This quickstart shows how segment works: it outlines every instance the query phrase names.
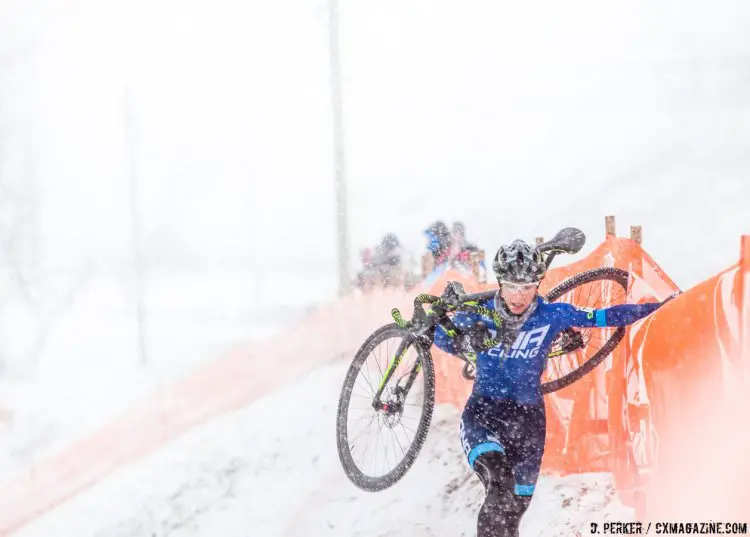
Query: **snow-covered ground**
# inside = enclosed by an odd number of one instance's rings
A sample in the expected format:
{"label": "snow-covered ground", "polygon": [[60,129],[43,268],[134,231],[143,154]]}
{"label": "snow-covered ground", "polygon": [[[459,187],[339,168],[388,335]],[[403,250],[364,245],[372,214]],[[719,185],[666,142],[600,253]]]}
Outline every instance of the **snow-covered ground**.
{"label": "snow-covered ground", "polygon": [[[347,365],[340,362],[320,368],[239,411],[190,432],[149,457],[124,469],[14,534],[18,537],[48,537],[74,535],[81,537],[138,537],[223,536],[230,537],[389,536],[450,537],[474,535],[475,517],[483,496],[481,486],[468,470],[458,440],[458,410],[448,406],[437,407],[428,440],[415,465],[397,485],[378,493],[364,493],[346,479],[336,453],[335,428],[336,402]],[[523,537],[586,535],[590,522],[632,520],[632,511],[619,503],[607,474],[587,474],[567,477],[543,477],[521,529]]]}
{"label": "snow-covered ground", "polygon": [[147,353],[145,364],[140,364],[132,297],[120,282],[102,279],[89,282],[74,298],[68,309],[52,325],[35,358],[35,364],[18,362],[18,356],[32,357],[22,353],[12,358],[0,380],[0,406],[9,416],[8,421],[0,422],[0,479],[4,480],[109,421],[115,416],[190,372],[195,367],[252,341],[270,337],[299,320],[306,311],[283,294],[283,286],[277,286],[278,301],[271,304],[261,303],[259,308],[252,303],[253,283],[221,273],[213,277],[205,273],[198,276],[174,277],[150,284],[145,336]]}

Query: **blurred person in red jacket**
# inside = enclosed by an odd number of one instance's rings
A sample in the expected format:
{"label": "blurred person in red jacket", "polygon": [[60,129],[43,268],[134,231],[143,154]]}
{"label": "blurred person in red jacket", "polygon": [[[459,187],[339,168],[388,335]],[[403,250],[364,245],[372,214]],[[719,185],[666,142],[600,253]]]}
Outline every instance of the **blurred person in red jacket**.
{"label": "blurred person in red jacket", "polygon": [[362,267],[360,271],[357,275],[357,287],[363,291],[370,290],[375,285],[377,273],[373,263],[373,253],[371,248],[365,248],[360,251],[360,260]]}

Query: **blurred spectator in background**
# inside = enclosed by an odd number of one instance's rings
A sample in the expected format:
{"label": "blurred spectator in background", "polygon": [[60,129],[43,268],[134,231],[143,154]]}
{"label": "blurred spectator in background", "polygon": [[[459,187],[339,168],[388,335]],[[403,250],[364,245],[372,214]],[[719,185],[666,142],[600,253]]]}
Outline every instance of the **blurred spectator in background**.
{"label": "blurred spectator in background", "polygon": [[466,238],[465,225],[459,221],[455,222],[450,231],[443,221],[438,220],[430,225],[423,233],[428,241],[427,248],[429,252],[423,257],[422,272],[425,276],[424,284],[431,285],[446,269],[453,268],[466,273],[474,273],[479,281],[484,283],[486,271],[484,267],[483,254],[476,245],[469,242]]}
{"label": "blurred spectator in background", "polygon": [[449,261],[451,245],[451,234],[445,223],[441,221],[436,221],[426,228],[423,234],[427,239],[427,248],[431,256],[432,266],[437,267]]}
{"label": "blurred spectator in background", "polygon": [[408,270],[405,266],[405,253],[397,236],[393,233],[387,233],[373,249],[369,248],[362,249],[359,256],[363,267],[357,276],[357,286],[363,291],[368,291],[376,287],[412,287],[416,279],[414,275],[410,275]]}
{"label": "blurred spectator in background", "polygon": [[427,247],[428,253],[425,254],[422,261],[422,273],[426,276],[424,283],[430,285],[443,271],[449,267],[451,243],[451,235],[450,231],[444,222],[439,220],[434,222],[424,230],[423,234],[427,240]]}
{"label": "blurred spectator in background", "polygon": [[449,257],[453,265],[459,267],[471,268],[471,256],[472,252],[478,252],[477,246],[467,241],[465,234],[465,226],[461,221],[455,221],[452,227],[451,245]]}
{"label": "blurred spectator in background", "polygon": [[399,240],[395,234],[391,233],[387,233],[376,247],[372,261],[377,277],[379,284],[384,287],[392,286],[397,287],[403,285],[404,278],[402,262],[404,253]]}
{"label": "blurred spectator in background", "polygon": [[[473,271],[473,263],[472,254],[479,251],[478,247],[467,240],[463,222],[458,221],[454,223],[451,230],[441,219],[430,224],[422,233],[427,240],[427,251],[422,260],[422,270],[415,266],[413,256],[408,256],[395,233],[386,233],[378,244],[373,248],[366,248],[360,251],[361,269],[357,276],[357,287],[366,292],[374,288],[397,287],[395,288],[411,289],[426,277],[425,283],[432,281],[445,270],[452,267],[462,271]],[[483,266],[483,261],[478,262]]]}
{"label": "blurred spectator in background", "polygon": [[364,291],[371,289],[376,283],[376,271],[373,262],[373,254],[371,248],[365,248],[360,251],[360,261],[362,264],[362,269],[357,275],[357,287]]}

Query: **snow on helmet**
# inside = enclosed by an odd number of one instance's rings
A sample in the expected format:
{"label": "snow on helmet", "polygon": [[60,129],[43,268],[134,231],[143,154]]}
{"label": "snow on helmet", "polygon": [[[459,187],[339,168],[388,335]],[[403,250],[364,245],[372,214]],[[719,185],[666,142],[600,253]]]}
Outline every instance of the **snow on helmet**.
{"label": "snow on helmet", "polygon": [[493,262],[493,269],[498,281],[509,281],[515,283],[537,283],[543,278],[547,268],[541,253],[534,247],[519,239],[514,241],[509,245],[502,246],[497,252]]}

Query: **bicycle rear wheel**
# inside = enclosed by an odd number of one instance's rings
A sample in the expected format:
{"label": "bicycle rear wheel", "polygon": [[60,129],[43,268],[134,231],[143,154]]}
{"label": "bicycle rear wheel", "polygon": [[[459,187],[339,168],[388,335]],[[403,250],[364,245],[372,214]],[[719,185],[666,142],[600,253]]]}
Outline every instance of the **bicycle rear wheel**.
{"label": "bicycle rear wheel", "polygon": [[[626,327],[602,328],[575,328],[582,339],[582,344],[574,351],[549,358],[547,368],[544,374],[541,389],[543,394],[553,392],[569,385],[586,375],[598,365],[613,351],[623,338],[626,331]],[[624,300],[627,294],[628,272],[621,269],[605,267],[586,271],[566,280],[548,292],[546,298],[549,302],[560,301],[567,302],[579,308],[585,307],[599,309]]]}
{"label": "bicycle rear wheel", "polygon": [[[403,477],[413,464],[426,439],[434,409],[435,387],[435,375],[432,359],[428,349],[424,349],[414,341],[405,346],[401,344],[407,335],[405,330],[394,323],[382,327],[369,336],[355,355],[345,378],[339,400],[337,419],[337,446],[340,460],[347,476],[357,487],[369,491],[379,491],[390,487]],[[376,393],[383,382],[384,387],[379,404],[373,404]],[[399,364],[391,371],[389,366],[396,357],[396,351],[401,355]]]}

